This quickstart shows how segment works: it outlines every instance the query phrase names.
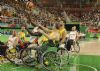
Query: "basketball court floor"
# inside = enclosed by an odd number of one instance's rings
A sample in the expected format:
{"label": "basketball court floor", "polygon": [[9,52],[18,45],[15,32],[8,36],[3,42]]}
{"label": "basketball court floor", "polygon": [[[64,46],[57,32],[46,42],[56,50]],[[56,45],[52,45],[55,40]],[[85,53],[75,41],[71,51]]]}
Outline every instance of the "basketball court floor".
{"label": "basketball court floor", "polygon": [[85,55],[100,55],[100,40],[93,40],[89,41],[84,41],[80,43],[80,48],[81,46],[80,53],[80,54]]}

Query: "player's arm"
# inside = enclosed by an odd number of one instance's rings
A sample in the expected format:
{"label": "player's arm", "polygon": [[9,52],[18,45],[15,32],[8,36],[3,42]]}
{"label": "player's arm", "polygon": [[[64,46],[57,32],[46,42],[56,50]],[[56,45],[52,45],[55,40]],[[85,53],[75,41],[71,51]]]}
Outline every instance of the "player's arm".
{"label": "player's arm", "polygon": [[79,34],[80,33],[76,32],[76,40],[74,41],[78,41],[79,39]]}
{"label": "player's arm", "polygon": [[11,39],[11,35],[8,39],[7,44],[10,42],[12,43]]}
{"label": "player's arm", "polygon": [[50,39],[48,34],[46,34],[43,30],[39,29],[39,32],[46,36],[49,40]]}
{"label": "player's arm", "polygon": [[50,40],[54,39],[55,38],[57,37],[55,36],[50,37],[49,34],[45,33],[44,31],[40,29],[39,32],[43,34],[44,36],[45,34],[45,38],[46,37]]}
{"label": "player's arm", "polygon": [[15,40],[14,45],[13,43],[13,47],[17,47],[15,46],[19,44],[18,43],[19,38],[17,37]]}
{"label": "player's arm", "polygon": [[24,26],[25,28],[31,36],[34,36],[34,33],[27,28],[27,25]]}
{"label": "player's arm", "polygon": [[26,29],[31,36],[34,36],[34,32],[33,34],[27,27]]}
{"label": "player's arm", "polygon": [[32,26],[37,26],[41,29],[46,32],[50,32],[53,31],[39,24],[34,24],[36,23],[32,22]]}
{"label": "player's arm", "polygon": [[66,39],[66,37],[67,31],[64,31],[62,35],[62,38],[61,43],[64,43]]}
{"label": "player's arm", "polygon": [[25,42],[27,41],[26,38],[26,36],[23,37],[23,38]]}
{"label": "player's arm", "polygon": [[51,32],[53,31],[41,25],[39,25],[40,28],[46,32]]}

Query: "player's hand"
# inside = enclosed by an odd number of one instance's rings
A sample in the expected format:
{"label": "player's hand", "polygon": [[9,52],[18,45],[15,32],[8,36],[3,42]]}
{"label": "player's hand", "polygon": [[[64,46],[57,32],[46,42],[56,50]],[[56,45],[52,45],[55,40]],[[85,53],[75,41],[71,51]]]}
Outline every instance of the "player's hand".
{"label": "player's hand", "polygon": [[44,33],[44,31],[40,29],[38,30],[40,33]]}

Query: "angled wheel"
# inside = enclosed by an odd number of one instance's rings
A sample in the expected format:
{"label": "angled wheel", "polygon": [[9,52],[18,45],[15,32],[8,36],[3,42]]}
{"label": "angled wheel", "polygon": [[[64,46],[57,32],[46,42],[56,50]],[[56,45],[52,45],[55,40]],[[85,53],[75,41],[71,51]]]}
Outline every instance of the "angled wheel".
{"label": "angled wheel", "polygon": [[61,61],[60,57],[58,53],[53,51],[49,51],[49,52],[44,53],[42,57],[42,63],[46,70],[47,69],[49,71],[59,71],[59,68]]}
{"label": "angled wheel", "polygon": [[12,50],[7,49],[5,53],[6,53],[5,57],[8,58],[6,59],[12,63],[16,64],[16,60],[18,59],[18,51],[17,53],[16,49],[10,49]]}
{"label": "angled wheel", "polygon": [[69,54],[67,49],[65,48],[59,48],[58,51],[58,53],[60,57],[61,61],[60,68],[61,68],[68,64],[69,58]]}
{"label": "angled wheel", "polygon": [[21,58],[24,64],[28,66],[35,66],[37,63],[37,58],[36,57],[37,51],[32,48],[27,48],[23,50],[21,54]]}
{"label": "angled wheel", "polygon": [[73,47],[75,52],[78,53],[80,52],[80,47],[78,42],[77,41],[74,45],[74,47]]}

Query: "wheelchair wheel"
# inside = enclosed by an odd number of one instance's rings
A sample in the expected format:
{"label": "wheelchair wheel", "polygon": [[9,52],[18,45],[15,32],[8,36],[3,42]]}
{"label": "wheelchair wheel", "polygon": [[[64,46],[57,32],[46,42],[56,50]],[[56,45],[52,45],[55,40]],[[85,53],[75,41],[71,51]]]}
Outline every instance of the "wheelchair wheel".
{"label": "wheelchair wheel", "polygon": [[6,55],[5,56],[9,62],[10,61],[12,63],[16,64],[16,60],[18,59],[17,55],[18,57],[18,51],[17,53],[16,49],[10,49],[12,50],[6,49],[6,53],[5,51]]}
{"label": "wheelchair wheel", "polygon": [[57,51],[60,56],[61,61],[60,68],[63,67],[63,66],[68,64],[69,58],[69,54],[67,49],[65,48],[58,48],[58,51]]}
{"label": "wheelchair wheel", "polygon": [[53,51],[49,51],[49,52],[44,53],[42,57],[42,63],[46,70],[51,71],[59,71],[59,68],[61,60],[59,54],[58,53]]}
{"label": "wheelchair wheel", "polygon": [[23,50],[21,54],[21,58],[23,63],[28,66],[35,66],[37,63],[37,51],[32,48],[27,48]]}
{"label": "wheelchair wheel", "polygon": [[78,53],[80,52],[80,47],[78,42],[77,41],[74,45],[74,47],[73,47],[75,52]]}

